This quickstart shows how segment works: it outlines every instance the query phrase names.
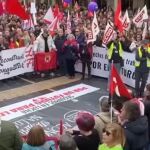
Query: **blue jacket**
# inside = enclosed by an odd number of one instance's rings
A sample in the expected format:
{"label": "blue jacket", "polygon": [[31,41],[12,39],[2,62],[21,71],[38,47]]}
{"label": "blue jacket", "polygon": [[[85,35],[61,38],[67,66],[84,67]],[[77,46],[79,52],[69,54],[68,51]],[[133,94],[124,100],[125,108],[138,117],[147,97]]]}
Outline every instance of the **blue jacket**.
{"label": "blue jacket", "polygon": [[45,145],[37,146],[31,146],[26,143],[23,144],[22,149],[23,150],[56,150],[55,143],[52,141],[48,141],[43,144]]}

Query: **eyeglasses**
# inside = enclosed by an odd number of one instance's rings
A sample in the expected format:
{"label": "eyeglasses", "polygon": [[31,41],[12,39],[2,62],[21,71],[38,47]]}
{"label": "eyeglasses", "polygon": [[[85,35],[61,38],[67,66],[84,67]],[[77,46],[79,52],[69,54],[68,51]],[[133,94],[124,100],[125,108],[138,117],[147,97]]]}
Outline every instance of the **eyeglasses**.
{"label": "eyeglasses", "polygon": [[103,131],[104,134],[105,132],[107,136],[111,135],[111,132],[107,130],[104,128]]}

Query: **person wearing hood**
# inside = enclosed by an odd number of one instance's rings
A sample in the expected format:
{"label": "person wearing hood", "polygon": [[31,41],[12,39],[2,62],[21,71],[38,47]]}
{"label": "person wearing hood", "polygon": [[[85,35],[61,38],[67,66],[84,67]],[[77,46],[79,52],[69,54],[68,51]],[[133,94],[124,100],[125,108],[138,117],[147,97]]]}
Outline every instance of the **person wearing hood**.
{"label": "person wearing hood", "polygon": [[138,102],[130,100],[131,101],[126,101],[123,105],[121,112],[118,118],[118,120],[124,129],[126,138],[125,150],[144,150],[146,147],[149,141],[148,134],[148,123],[147,118],[146,116],[142,116],[141,113],[140,108]]}
{"label": "person wearing hood", "polygon": [[[111,122],[111,118],[110,107],[109,100],[108,96],[102,96],[101,98],[100,96],[99,102],[100,108],[100,112],[98,113],[94,116],[95,120],[95,127],[94,127],[98,132],[101,140],[102,138],[103,129],[105,128],[106,124],[110,123]],[[113,122],[116,122],[116,119],[114,115],[113,118]]]}

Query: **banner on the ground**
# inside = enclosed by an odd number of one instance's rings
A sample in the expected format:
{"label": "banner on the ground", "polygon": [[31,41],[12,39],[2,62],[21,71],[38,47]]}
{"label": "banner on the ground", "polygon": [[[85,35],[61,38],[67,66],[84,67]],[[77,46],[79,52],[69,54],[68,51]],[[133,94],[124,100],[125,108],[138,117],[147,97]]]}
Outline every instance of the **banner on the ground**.
{"label": "banner on the ground", "polygon": [[75,98],[79,97],[86,94],[99,90],[99,88],[94,87],[84,84],[79,84],[68,88],[57,91],[47,94],[33,98],[20,102],[16,103],[3,107],[1,107],[0,112],[0,118],[3,120],[9,120],[26,115],[32,113],[33,113],[40,110],[45,109],[52,106],[56,105],[56,104],[72,100]]}
{"label": "banner on the ground", "polygon": [[34,59],[32,45],[30,45],[27,47],[20,48],[14,49],[4,50],[0,52],[0,80],[3,79],[9,78],[21,74],[28,72],[32,72],[34,68],[34,63],[33,65]]}
{"label": "banner on the ground", "polygon": [[[97,47],[93,47],[93,51],[92,68],[92,75],[98,76],[106,78],[108,78],[109,72],[109,68],[107,56],[107,50],[104,48]],[[130,85],[128,86],[134,87],[135,85],[135,69],[134,65],[135,53],[132,53],[124,52],[123,56],[124,60],[124,67],[122,67],[121,72],[121,76],[125,84]],[[76,71],[81,72],[82,68],[81,62],[77,62],[76,65]],[[150,76],[149,79],[150,81]]]}

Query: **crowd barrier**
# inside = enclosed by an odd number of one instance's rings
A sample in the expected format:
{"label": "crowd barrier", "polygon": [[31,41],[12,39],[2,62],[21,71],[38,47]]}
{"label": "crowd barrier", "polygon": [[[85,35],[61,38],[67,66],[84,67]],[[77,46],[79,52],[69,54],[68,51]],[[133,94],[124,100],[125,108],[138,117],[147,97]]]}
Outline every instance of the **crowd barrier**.
{"label": "crowd barrier", "polygon": [[[32,45],[30,45],[27,47],[20,48],[14,49],[4,50],[0,52],[0,80],[8,78],[22,74],[29,72],[33,72],[34,70],[34,57]],[[99,47],[94,46],[93,49],[92,68],[92,75],[107,78],[109,73],[108,61],[107,56],[107,52],[105,48]],[[135,53],[132,53],[124,52],[123,56],[124,60],[124,67],[122,67],[121,72],[121,76],[125,84],[130,85],[128,86],[134,87],[135,81],[135,71],[134,73],[135,68],[134,65]],[[79,60],[76,64],[75,69],[76,67],[76,71],[81,72],[81,63]],[[149,83],[150,81],[150,75],[148,81]]]}

